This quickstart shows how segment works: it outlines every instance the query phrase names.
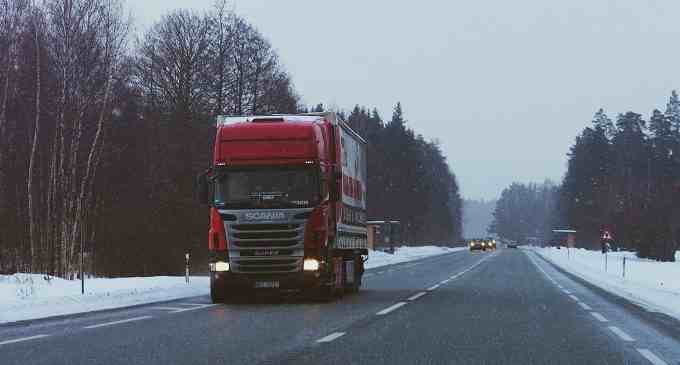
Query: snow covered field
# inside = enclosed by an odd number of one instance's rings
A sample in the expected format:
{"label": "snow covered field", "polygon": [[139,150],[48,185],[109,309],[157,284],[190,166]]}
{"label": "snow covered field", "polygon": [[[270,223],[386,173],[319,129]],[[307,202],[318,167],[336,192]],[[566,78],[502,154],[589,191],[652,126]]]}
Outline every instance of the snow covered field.
{"label": "snow covered field", "polygon": [[[164,276],[108,279],[104,278],[90,279],[86,281],[86,295],[81,295],[81,281],[70,281],[57,278],[46,281],[42,275],[28,274],[17,274],[9,276],[0,275],[0,324],[17,321],[124,307],[155,302],[205,295],[209,294],[209,277],[192,277],[188,286],[183,277],[172,277]],[[366,268],[371,268],[420,259],[430,256],[454,252],[465,248],[451,248],[427,246],[423,247],[398,247],[394,255],[376,251],[370,253]]]}
{"label": "snow covered field", "polygon": [[[632,301],[650,310],[665,313],[674,317],[680,319],[680,253],[676,253],[678,261],[673,263],[661,262],[637,258],[633,252],[611,252],[607,254],[607,266],[605,272],[605,263],[604,256],[601,252],[582,249],[575,249],[537,248],[532,249],[545,258],[569,272],[603,289]],[[625,278],[623,276],[623,262],[624,256],[626,259]]]}

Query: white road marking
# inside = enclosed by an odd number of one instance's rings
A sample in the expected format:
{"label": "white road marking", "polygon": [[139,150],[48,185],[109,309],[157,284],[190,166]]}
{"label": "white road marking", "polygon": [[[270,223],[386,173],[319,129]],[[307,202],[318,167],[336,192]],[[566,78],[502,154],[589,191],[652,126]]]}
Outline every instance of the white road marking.
{"label": "white road marking", "polygon": [[578,303],[583,309],[589,311],[593,309],[588,305],[587,304],[582,302],[578,302]]}
{"label": "white road marking", "polygon": [[433,291],[437,289],[437,287],[438,289],[440,285],[438,284],[432,286],[428,288],[427,287],[427,291]]}
{"label": "white road marking", "polygon": [[0,345],[3,345],[16,343],[33,340],[47,337],[50,335],[46,335],[42,334],[43,335],[36,335],[28,337],[13,339],[0,342]]}
{"label": "white road marking", "polygon": [[570,299],[571,298],[575,301],[579,302],[580,300],[579,298],[574,295],[569,295]]}
{"label": "white road marking", "polygon": [[624,341],[631,342],[635,341],[634,339],[622,330],[619,328],[615,326],[609,326],[608,328],[613,332],[620,338]]}
{"label": "white road marking", "polygon": [[564,294],[569,295],[571,295],[571,292],[567,290],[562,290]]}
{"label": "white road marking", "polygon": [[197,310],[212,307],[216,306],[218,304],[205,304],[197,307],[185,308],[184,308],[170,312],[173,313],[179,313],[183,312]]}
{"label": "white road marking", "polygon": [[176,307],[163,307],[157,306],[159,307],[151,307],[148,309],[157,310],[173,311],[182,310],[186,308]]}
{"label": "white road marking", "polygon": [[345,332],[336,332],[315,341],[318,343],[325,343],[330,342],[336,339],[345,335]]}
{"label": "white road marking", "polygon": [[140,317],[135,317],[127,319],[116,321],[98,324],[84,327],[86,329],[91,329],[120,324],[137,321],[148,319],[153,317],[149,316],[142,316]]}
{"label": "white road marking", "polygon": [[423,296],[427,294],[427,292],[421,292],[412,296],[407,299],[409,301],[413,301],[418,299]]}
{"label": "white road marking", "polygon": [[376,313],[378,315],[384,315],[389,313],[407,304],[406,302],[399,302],[395,304]]}
{"label": "white road marking", "polygon": [[608,320],[603,316],[597,312],[591,312],[591,315],[597,319],[598,321],[603,322],[608,322]]}
{"label": "white road marking", "polygon": [[204,306],[209,304],[203,303],[178,303],[179,305],[188,306]]}
{"label": "white road marking", "polygon": [[657,356],[654,353],[647,349],[642,348],[638,348],[637,351],[644,357],[654,365],[668,365],[667,363]]}
{"label": "white road marking", "polygon": [[445,279],[447,280],[444,280],[439,283],[440,285],[444,285],[450,282],[450,279]]}
{"label": "white road marking", "polygon": [[364,278],[374,276],[374,274],[372,273],[367,273],[363,275]]}

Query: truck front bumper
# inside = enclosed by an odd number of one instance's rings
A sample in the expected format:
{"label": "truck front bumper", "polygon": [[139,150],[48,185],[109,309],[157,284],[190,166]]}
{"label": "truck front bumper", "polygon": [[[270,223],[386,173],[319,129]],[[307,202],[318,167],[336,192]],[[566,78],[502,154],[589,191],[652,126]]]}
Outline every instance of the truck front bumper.
{"label": "truck front bumper", "polygon": [[[319,288],[324,282],[322,272],[303,272],[274,274],[248,274],[228,272],[211,272],[211,285],[228,291],[241,290],[259,290],[263,291],[280,290],[299,290]],[[276,286],[268,286],[272,283],[276,283]]]}

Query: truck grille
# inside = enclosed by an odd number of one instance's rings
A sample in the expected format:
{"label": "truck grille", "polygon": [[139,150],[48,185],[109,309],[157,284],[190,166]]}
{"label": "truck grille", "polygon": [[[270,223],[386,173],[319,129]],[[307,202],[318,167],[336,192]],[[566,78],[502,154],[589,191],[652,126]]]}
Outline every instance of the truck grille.
{"label": "truck grille", "polygon": [[[304,256],[304,231],[306,219],[295,219],[294,216],[300,213],[296,211],[291,213],[288,220],[282,222],[270,223],[259,222],[247,223],[240,219],[224,222],[228,237],[230,262],[233,272],[240,273],[266,274],[298,272],[302,270],[302,263]],[[242,212],[234,211],[228,212],[240,218]]]}

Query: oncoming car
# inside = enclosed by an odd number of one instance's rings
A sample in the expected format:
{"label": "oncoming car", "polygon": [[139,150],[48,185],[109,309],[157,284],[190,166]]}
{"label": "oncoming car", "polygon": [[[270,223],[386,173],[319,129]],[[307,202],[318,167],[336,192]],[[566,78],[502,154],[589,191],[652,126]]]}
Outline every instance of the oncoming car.
{"label": "oncoming car", "polygon": [[488,238],[486,239],[474,239],[470,240],[469,245],[470,252],[471,251],[477,250],[481,250],[483,251],[496,249],[496,243],[494,239],[490,239]]}

